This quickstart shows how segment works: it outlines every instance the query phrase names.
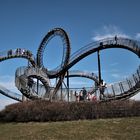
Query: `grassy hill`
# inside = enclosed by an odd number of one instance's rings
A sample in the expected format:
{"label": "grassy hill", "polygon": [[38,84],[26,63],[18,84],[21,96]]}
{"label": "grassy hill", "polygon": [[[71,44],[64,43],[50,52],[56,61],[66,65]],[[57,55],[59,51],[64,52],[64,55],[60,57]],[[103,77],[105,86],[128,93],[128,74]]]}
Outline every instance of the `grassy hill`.
{"label": "grassy hill", "polygon": [[54,122],[48,123],[50,122],[41,123],[37,122],[21,123],[0,123],[0,140],[51,140],[139,140],[140,138],[140,117],[134,117],[130,118],[126,118],[108,119],[89,120],[85,120],[60,122]]}

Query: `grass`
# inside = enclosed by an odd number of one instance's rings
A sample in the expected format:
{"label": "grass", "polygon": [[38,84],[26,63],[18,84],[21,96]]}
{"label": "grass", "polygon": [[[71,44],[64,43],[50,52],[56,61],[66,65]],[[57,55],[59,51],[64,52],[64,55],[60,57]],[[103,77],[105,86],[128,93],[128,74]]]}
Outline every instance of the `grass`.
{"label": "grass", "polygon": [[140,138],[140,117],[134,117],[132,118],[127,118],[107,119],[92,120],[88,120],[80,121],[82,120],[76,121],[59,122],[55,122],[47,123],[49,122],[41,123],[36,122],[22,123],[0,123],[0,140],[51,140],[139,140]]}

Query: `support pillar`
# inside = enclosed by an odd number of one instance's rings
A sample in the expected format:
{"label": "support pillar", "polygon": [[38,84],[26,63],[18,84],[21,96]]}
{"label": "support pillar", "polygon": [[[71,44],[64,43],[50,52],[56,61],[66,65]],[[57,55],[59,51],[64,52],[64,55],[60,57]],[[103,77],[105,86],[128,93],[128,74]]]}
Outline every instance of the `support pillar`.
{"label": "support pillar", "polygon": [[[99,82],[99,87],[101,85],[102,84],[101,81],[102,80],[101,77],[101,70],[100,57],[100,51],[98,49],[97,53],[98,61],[98,74]],[[100,87],[98,88],[100,89],[99,93],[100,92],[99,98],[101,101],[101,93],[102,95],[101,91],[102,92],[100,88]]]}
{"label": "support pillar", "polygon": [[67,85],[68,97],[68,103],[69,101],[69,71],[67,71]]}
{"label": "support pillar", "polygon": [[39,95],[39,80],[37,78],[37,95]]}
{"label": "support pillar", "polygon": [[101,70],[100,57],[100,51],[98,49],[97,53],[98,59],[98,74],[99,80],[99,84],[101,84],[101,79],[102,81],[101,76]]}
{"label": "support pillar", "polygon": [[[63,87],[62,88],[63,84],[62,86],[63,83],[61,83],[61,102],[63,99],[63,91],[62,93]],[[61,75],[60,78],[62,79]],[[61,79],[61,81],[62,81],[62,80]]]}

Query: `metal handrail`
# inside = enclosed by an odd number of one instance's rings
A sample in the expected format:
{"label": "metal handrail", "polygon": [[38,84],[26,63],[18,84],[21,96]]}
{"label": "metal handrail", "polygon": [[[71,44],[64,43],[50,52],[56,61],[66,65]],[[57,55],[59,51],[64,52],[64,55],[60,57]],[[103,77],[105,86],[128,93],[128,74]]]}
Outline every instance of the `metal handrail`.
{"label": "metal handrail", "polygon": [[[72,64],[73,62],[81,56],[85,54],[86,53],[87,53],[92,50],[95,49],[99,50],[101,46],[101,44],[100,44],[101,42],[104,47],[105,50],[105,46],[108,45],[120,45],[125,46],[129,49],[134,51],[132,52],[134,52],[138,55],[140,55],[139,53],[140,51],[140,43],[138,41],[134,41],[130,39],[119,37],[117,37],[117,41],[116,42],[115,38],[108,38],[95,42],[93,42],[81,48],[75,52],[70,56],[70,60],[68,64],[68,66]],[[57,73],[61,73],[59,72],[63,70],[63,69],[60,64],[59,66],[52,70],[53,71],[48,71],[48,74],[52,75],[56,75]]]}
{"label": "metal handrail", "polygon": [[0,93],[6,96],[16,100],[18,101],[22,101],[22,95],[16,93],[11,91],[0,85]]}

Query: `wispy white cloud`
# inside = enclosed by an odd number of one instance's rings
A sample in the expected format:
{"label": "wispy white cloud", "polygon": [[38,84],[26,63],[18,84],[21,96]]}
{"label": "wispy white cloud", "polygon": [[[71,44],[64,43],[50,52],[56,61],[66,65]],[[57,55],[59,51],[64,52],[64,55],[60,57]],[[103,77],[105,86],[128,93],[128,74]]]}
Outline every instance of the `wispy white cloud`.
{"label": "wispy white cloud", "polygon": [[98,30],[96,30],[93,34],[92,40],[94,41],[98,41],[106,38],[111,38],[117,36],[126,38],[130,38],[138,40],[140,40],[140,32],[139,32],[132,36],[131,34],[131,36],[123,32],[118,26],[114,25],[104,25],[103,27]]}
{"label": "wispy white cloud", "polygon": [[105,38],[108,38],[116,36],[116,35],[120,37],[130,38],[130,36],[124,33],[122,33],[124,32],[120,30],[122,29],[118,29],[120,28],[114,25],[110,25],[106,26],[107,25],[103,26],[103,28],[98,31],[94,32],[94,34],[92,38],[92,40],[96,41],[101,40]]}
{"label": "wispy white cloud", "polygon": [[140,33],[137,33],[135,37],[137,40],[140,40]]}
{"label": "wispy white cloud", "polygon": [[110,75],[114,78],[118,78],[116,79],[120,78],[120,75],[116,73],[114,73]]}

